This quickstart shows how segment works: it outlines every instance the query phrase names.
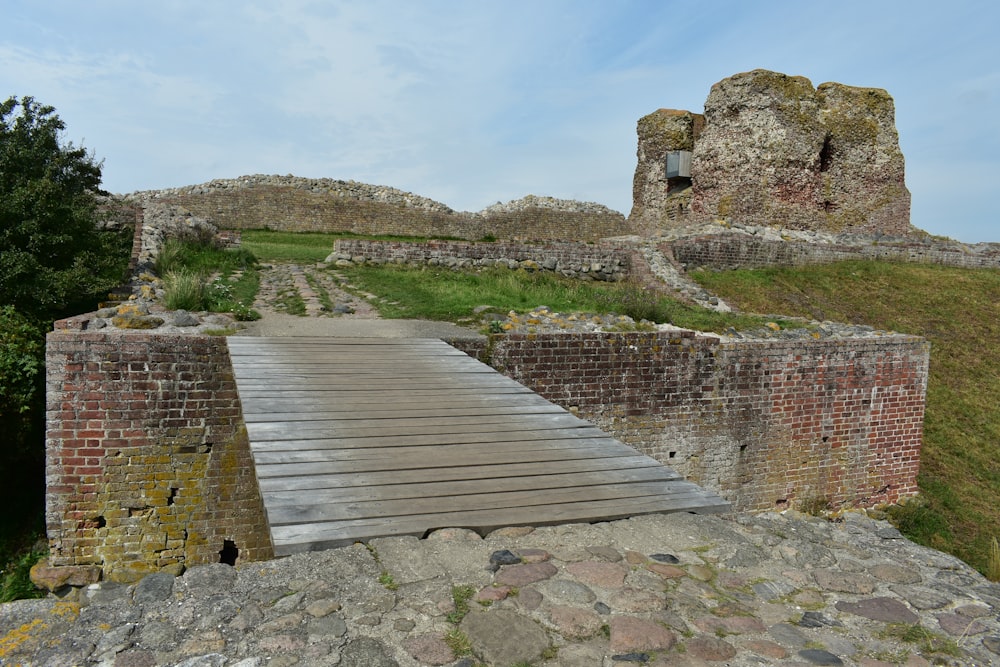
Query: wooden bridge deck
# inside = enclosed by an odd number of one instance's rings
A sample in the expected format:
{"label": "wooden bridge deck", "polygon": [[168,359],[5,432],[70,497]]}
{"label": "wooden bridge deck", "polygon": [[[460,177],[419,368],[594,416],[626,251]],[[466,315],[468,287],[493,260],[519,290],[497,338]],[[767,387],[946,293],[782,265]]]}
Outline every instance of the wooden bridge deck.
{"label": "wooden bridge deck", "polygon": [[482,532],[502,526],[587,522],[674,511],[713,512],[729,510],[724,499],[681,478],[678,474],[438,339],[229,337],[229,347],[276,554],[340,546],[381,536],[415,534],[443,527],[468,527]]}

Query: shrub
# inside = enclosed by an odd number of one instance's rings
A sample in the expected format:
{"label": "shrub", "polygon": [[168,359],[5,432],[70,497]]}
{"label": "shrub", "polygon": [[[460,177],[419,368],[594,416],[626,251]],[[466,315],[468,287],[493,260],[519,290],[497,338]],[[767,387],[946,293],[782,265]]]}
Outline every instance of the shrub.
{"label": "shrub", "polygon": [[206,288],[204,279],[199,273],[185,269],[180,269],[167,273],[163,278],[164,293],[163,302],[166,307],[173,310],[201,311],[206,309]]}

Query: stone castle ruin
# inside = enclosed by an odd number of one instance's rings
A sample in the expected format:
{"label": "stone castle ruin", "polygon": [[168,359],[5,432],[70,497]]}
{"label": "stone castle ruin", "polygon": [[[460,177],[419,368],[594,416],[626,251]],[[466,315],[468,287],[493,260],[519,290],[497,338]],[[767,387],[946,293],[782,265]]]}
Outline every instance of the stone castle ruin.
{"label": "stone castle ruin", "polygon": [[[476,213],[459,212],[411,193],[349,181],[261,175],[129,195],[108,207],[119,224],[134,224],[133,265],[139,278],[166,236],[221,232],[235,239],[246,228],[423,237],[429,241],[340,239],[327,262],[424,263],[440,266],[491,266],[554,271],[583,280],[631,280],[707,306],[686,278],[685,269],[799,265],[851,259],[883,259],[975,267],[1000,267],[1000,245],[941,242],[912,228],[891,98],[883,91],[826,83],[814,89],[807,79],[759,70],[731,77],[713,86],[703,114],[663,109],[640,119],[633,209],[629,218],[598,204],[530,196]],[[724,494],[737,510],[760,511],[822,500],[832,507],[871,506],[916,494],[929,354],[923,339],[882,332],[796,337],[771,330],[747,338],[665,330],[653,332],[496,333],[460,348],[697,482]],[[47,529],[57,584],[85,585],[102,578],[128,582],[158,570],[178,572],[191,565],[216,561],[235,545],[246,561],[270,557],[271,548],[226,340],[203,334],[116,330],[99,311],[60,321],[48,338]],[[144,285],[133,285],[133,296],[142,297]]]}
{"label": "stone castle ruin", "polygon": [[821,232],[903,236],[914,231],[909,223],[910,195],[904,183],[904,161],[895,127],[893,100],[885,90],[824,83],[815,88],[807,78],[754,69],[725,79],[712,86],[703,114],[662,108],[638,120],[638,162],[633,181],[633,206],[629,223],[650,230],[714,220]]}

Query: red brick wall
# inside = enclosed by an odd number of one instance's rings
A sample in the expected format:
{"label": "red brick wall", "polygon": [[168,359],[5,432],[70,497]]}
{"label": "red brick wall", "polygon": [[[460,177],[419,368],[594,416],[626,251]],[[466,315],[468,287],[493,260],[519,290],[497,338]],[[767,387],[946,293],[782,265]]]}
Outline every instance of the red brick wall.
{"label": "red brick wall", "polygon": [[721,344],[716,337],[679,333],[504,335],[494,337],[486,349],[469,350],[514,379],[566,408],[578,408],[580,415],[701,484],[720,492],[739,510],[753,511],[821,503],[832,507],[873,505],[915,495],[921,444],[929,349],[924,339],[907,336],[810,341],[745,341]]}
{"label": "red brick wall", "polygon": [[178,572],[194,564],[218,562],[227,539],[238,549],[241,561],[269,558],[273,552],[224,337],[128,332],[89,332],[59,328],[47,337],[47,496],[46,519],[51,554],[49,564],[56,567],[100,567],[106,580],[131,581],[157,570]]}

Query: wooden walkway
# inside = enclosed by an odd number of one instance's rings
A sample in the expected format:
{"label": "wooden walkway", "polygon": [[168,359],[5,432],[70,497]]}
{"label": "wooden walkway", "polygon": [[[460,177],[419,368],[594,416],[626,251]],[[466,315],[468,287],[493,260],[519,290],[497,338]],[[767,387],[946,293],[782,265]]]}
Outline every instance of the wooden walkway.
{"label": "wooden walkway", "polygon": [[678,474],[438,339],[229,337],[229,347],[276,554],[280,555],[338,546],[382,536],[419,535],[441,527],[467,527],[483,532],[502,526],[587,522],[674,511],[716,512],[730,509],[722,498],[682,479]]}

